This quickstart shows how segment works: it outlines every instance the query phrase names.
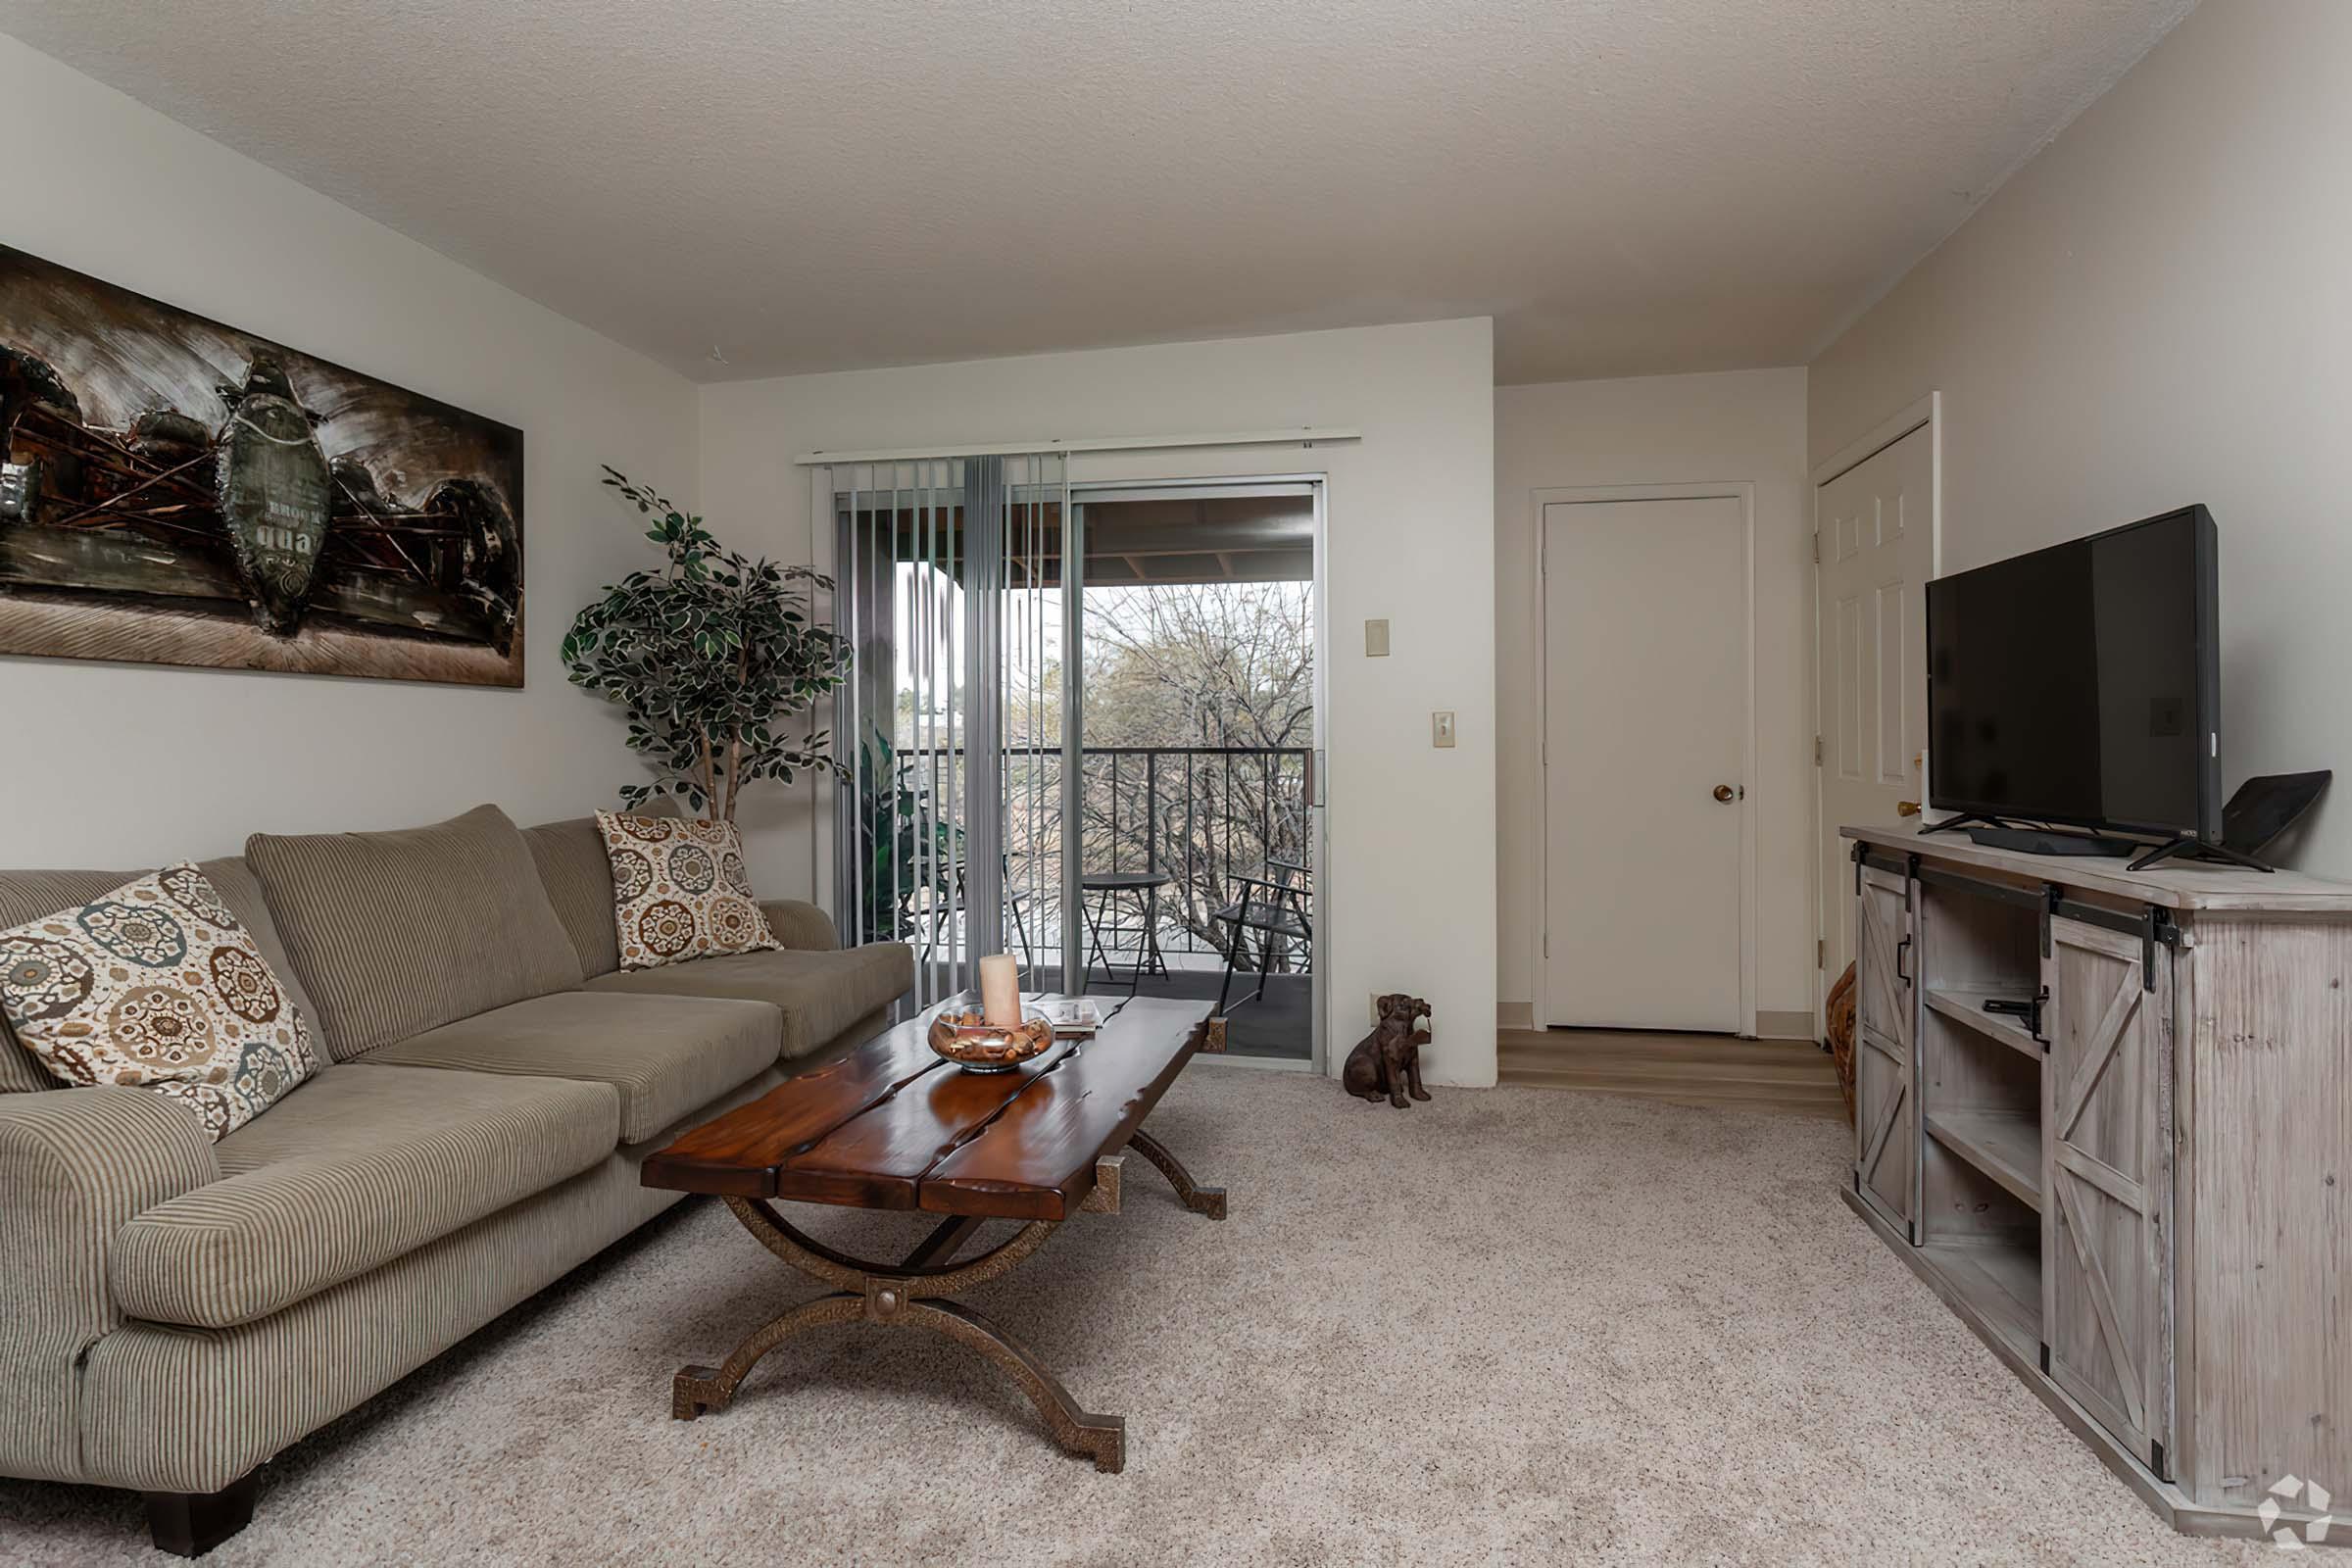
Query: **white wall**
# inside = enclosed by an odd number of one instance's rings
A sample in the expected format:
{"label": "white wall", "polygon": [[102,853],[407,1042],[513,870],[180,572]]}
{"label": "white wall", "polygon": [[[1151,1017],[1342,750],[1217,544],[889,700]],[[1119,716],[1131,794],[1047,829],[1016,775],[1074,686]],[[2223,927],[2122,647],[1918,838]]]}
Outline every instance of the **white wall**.
{"label": "white wall", "polygon": [[[2337,0],[2208,0],[1815,363],[1810,383],[1810,449],[1821,459],[1933,388],[1944,393],[1944,569],[1954,571],[2198,500],[2211,506],[2220,527],[2225,790],[2253,773],[2352,765],[2352,707],[2343,694],[2352,662],[2352,7]],[[2352,813],[2337,789],[2293,857],[2309,870],[2352,878]]]}
{"label": "white wall", "polygon": [[1557,487],[1743,481],[1755,484],[1757,777],[1749,782],[1757,849],[1756,1005],[1759,1012],[1810,1013],[1813,958],[1807,877],[1812,772],[1807,712],[1810,556],[1805,455],[1806,372],[1799,368],[1515,386],[1496,389],[1494,600],[1499,734],[1497,864],[1498,994],[1508,1022],[1524,1022],[1533,994],[1542,906],[1543,859],[1539,637],[1543,589],[1537,574],[1538,521],[1531,492]]}
{"label": "white wall", "polygon": [[[1179,434],[1316,424],[1360,427],[1362,442],[1327,446],[1087,456],[1072,463],[1077,479],[1325,471],[1329,474],[1328,874],[1319,890],[1321,954],[1331,977],[1335,1058],[1365,1030],[1368,995],[1402,988],[1429,999],[1436,1011],[1426,1074],[1448,1084],[1488,1084],[1494,1080],[1494,647],[1483,622],[1493,602],[1493,539],[1485,514],[1494,466],[1492,323],[1478,319],[799,377],[706,387],[702,401],[702,495],[715,532],[793,560],[813,559],[808,530],[809,478],[790,461],[800,451],[1067,437]],[[756,878],[793,892],[816,892],[812,813],[806,798],[746,812]],[[1391,618],[1394,656],[1366,661],[1360,622]],[[1454,750],[1431,749],[1429,712],[1455,710],[1459,740]]]}
{"label": "white wall", "polygon": [[555,651],[571,614],[603,584],[651,557],[637,526],[597,484],[600,461],[692,498],[695,393],[681,377],[7,38],[0,38],[0,145],[8,148],[5,243],[522,428],[526,434],[526,687],[523,691],[0,657],[0,707],[8,755],[0,796],[0,865],[128,867],[237,851],[250,831],[409,826],[494,800],[527,822],[610,804],[618,785],[638,776],[611,709],[566,684]]}

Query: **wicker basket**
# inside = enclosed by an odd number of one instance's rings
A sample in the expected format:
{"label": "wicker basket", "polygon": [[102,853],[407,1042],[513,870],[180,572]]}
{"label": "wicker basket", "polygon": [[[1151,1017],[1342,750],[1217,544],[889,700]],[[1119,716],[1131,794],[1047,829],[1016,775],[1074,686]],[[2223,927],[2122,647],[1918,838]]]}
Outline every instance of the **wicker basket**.
{"label": "wicker basket", "polygon": [[1850,962],[1829,995],[1826,1011],[1828,1036],[1836,1069],[1849,1123],[1854,1119],[1855,1102],[1856,968]]}

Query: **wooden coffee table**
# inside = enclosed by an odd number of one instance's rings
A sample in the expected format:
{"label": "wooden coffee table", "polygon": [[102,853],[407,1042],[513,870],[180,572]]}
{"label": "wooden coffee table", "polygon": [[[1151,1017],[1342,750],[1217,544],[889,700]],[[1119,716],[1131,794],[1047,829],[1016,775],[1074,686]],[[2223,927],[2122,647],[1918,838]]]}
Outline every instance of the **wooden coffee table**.
{"label": "wooden coffee table", "polygon": [[[753,1331],[719,1366],[688,1365],[674,1379],[672,1415],[684,1421],[726,1408],[753,1366],[775,1346],[806,1329],[853,1320],[932,1330],[977,1350],[1006,1371],[1031,1398],[1059,1444],[1109,1473],[1124,1468],[1124,1419],[1085,1411],[1036,1356],[987,1317],[946,1297],[1001,1276],[1036,1251],[1061,1223],[1082,1211],[1118,1212],[1125,1152],[1139,1152],[1166,1177],[1187,1208],[1220,1221],[1227,1211],[1224,1190],[1199,1187],[1179,1160],[1140,1127],[1184,1064],[1211,1039],[1205,1004],[1137,997],[1091,1039],[1065,1040],[1014,1071],[988,1075],[962,1071],[929,1051],[922,1018],[897,1026],[843,1059],[787,1083],[693,1131],[644,1161],[643,1186],[721,1196],[743,1226],[777,1256],[833,1289]],[[911,1253],[895,1265],[855,1259],[798,1231],[769,1203],[774,1199],[940,1214],[943,1220]],[[999,1245],[959,1264],[956,1253],[990,1219],[1026,1222]]]}

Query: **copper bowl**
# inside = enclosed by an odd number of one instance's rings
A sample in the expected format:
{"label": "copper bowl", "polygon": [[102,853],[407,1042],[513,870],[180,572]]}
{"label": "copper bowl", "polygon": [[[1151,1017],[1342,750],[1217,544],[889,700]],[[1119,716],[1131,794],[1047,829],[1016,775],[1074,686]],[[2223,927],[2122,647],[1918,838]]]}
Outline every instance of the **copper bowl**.
{"label": "copper bowl", "polygon": [[1009,1029],[986,1024],[978,1010],[944,1010],[932,1019],[926,1038],[934,1053],[965,1071],[980,1073],[1007,1072],[1051,1048],[1055,1037],[1051,1019],[1040,1009],[1024,1006],[1022,1024]]}

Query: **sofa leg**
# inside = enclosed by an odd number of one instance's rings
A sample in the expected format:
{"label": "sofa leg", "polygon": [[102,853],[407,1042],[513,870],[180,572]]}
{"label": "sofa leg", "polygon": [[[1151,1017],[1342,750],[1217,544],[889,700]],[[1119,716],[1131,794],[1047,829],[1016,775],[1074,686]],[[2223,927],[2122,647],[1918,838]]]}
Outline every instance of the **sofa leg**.
{"label": "sofa leg", "polygon": [[153,1544],[158,1549],[190,1558],[201,1556],[245,1528],[252,1519],[257,1490],[258,1471],[250,1473],[218,1492],[209,1494],[146,1493],[144,1496]]}

